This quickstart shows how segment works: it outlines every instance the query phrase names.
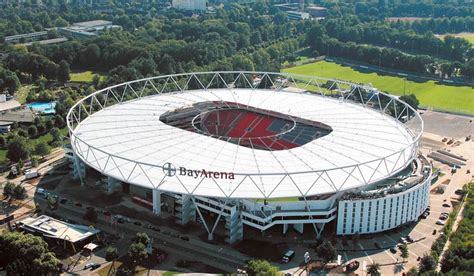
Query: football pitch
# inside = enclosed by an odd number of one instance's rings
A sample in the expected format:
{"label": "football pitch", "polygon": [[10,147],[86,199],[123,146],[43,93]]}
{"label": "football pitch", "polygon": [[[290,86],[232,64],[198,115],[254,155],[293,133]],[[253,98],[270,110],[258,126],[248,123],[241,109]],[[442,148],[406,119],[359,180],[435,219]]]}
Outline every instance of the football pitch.
{"label": "football pitch", "polygon": [[306,75],[312,75],[327,78],[331,78],[349,81],[358,83],[371,84],[379,90],[395,95],[404,95],[404,89],[406,94],[415,94],[420,102],[420,106],[435,109],[468,114],[474,114],[474,88],[470,86],[459,86],[440,84],[439,82],[431,80],[405,80],[403,77],[391,76],[374,72],[364,72],[354,69],[350,66],[345,66],[333,62],[322,61],[284,69],[282,72]]}

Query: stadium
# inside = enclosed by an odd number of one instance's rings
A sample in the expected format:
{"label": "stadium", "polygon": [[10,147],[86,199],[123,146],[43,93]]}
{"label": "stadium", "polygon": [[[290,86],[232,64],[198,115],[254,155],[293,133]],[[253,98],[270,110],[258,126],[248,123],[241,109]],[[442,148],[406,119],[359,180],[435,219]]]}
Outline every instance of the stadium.
{"label": "stadium", "polygon": [[285,235],[291,226],[297,232],[314,231],[314,237],[319,238],[327,224],[333,223],[336,235],[368,234],[385,231],[417,220],[428,206],[432,171],[430,163],[419,154],[420,138],[423,131],[423,121],[415,110],[395,97],[381,92],[371,86],[309,76],[261,72],[203,72],[161,76],[132,81],[105,88],[82,99],[69,110],[67,120],[71,142],[74,176],[83,183],[88,169],[92,169],[107,177],[110,193],[122,185],[122,190],[150,201],[153,212],[158,215],[164,210],[173,214],[177,223],[184,225],[192,221],[201,222],[211,240],[219,223],[223,220],[225,240],[231,244],[244,238],[244,229],[252,228],[262,232],[276,228]]}

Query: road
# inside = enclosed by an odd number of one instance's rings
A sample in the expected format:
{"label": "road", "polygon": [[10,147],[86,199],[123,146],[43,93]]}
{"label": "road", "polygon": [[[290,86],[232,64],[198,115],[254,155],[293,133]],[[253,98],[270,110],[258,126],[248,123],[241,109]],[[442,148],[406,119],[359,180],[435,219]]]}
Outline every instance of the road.
{"label": "road", "polygon": [[[191,240],[189,241],[184,241],[179,238],[175,238],[165,234],[141,227],[135,225],[130,223],[116,224],[112,225],[106,221],[105,216],[100,214],[96,228],[115,234],[125,234],[132,237],[138,232],[146,232],[158,247],[163,249],[169,253],[175,254],[181,256],[185,259],[199,261],[227,272],[235,272],[236,269],[245,265],[245,258],[227,254],[215,246],[204,244],[201,242]],[[82,216],[86,210],[73,205],[65,204],[60,204],[55,213],[64,218],[71,218],[78,222],[82,222],[87,225],[87,222],[83,221]],[[46,206],[46,200],[39,197],[35,198],[42,207]],[[144,226],[147,223],[142,222]]]}

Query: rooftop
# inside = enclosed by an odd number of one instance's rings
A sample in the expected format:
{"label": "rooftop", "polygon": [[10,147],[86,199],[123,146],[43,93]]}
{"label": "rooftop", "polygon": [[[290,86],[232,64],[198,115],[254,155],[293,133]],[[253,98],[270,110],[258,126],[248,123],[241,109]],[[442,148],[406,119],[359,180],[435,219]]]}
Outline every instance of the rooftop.
{"label": "rooftop", "polygon": [[111,21],[101,20],[91,20],[93,21],[78,22],[73,24],[73,26],[75,26],[87,28],[91,28],[100,27],[106,25],[111,25],[112,23]]}
{"label": "rooftop", "polygon": [[83,240],[87,238],[100,232],[99,230],[82,225],[72,224],[61,221],[45,215],[41,215],[43,216],[26,218],[20,222],[21,228],[28,231],[33,232],[41,233],[43,236],[53,238],[65,240],[69,241],[73,243]]}

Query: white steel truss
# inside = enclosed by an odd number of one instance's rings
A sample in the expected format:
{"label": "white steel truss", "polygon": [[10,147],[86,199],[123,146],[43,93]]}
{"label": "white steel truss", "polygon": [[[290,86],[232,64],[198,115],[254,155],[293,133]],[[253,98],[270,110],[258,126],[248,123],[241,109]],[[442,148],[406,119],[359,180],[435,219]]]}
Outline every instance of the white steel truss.
{"label": "white steel truss", "polygon": [[[72,148],[79,158],[87,164],[106,175],[110,175],[110,170],[116,172],[112,176],[122,181],[134,184],[167,191],[188,194],[192,196],[209,196],[226,199],[242,197],[239,189],[243,184],[255,187],[256,194],[252,195],[253,198],[272,198],[281,185],[295,185],[298,197],[305,199],[309,196],[316,194],[318,185],[330,186],[333,193],[343,191],[348,180],[357,181],[362,186],[378,181],[378,175],[390,176],[403,169],[398,163],[407,164],[416,157],[423,128],[423,122],[420,116],[412,107],[395,97],[379,91],[372,87],[343,81],[303,75],[295,75],[283,73],[230,71],[228,72],[204,72],[176,74],[142,79],[115,85],[98,91],[77,102],[68,112],[67,121]],[[199,189],[204,180],[203,178],[195,187],[186,186],[187,179],[178,175],[166,176],[163,172],[163,165],[141,162],[108,152],[101,148],[95,147],[76,134],[77,127],[95,113],[110,107],[152,96],[164,94],[179,96],[189,91],[198,90],[211,91],[217,88],[228,89],[237,94],[240,88],[255,91],[261,89],[272,90],[277,92],[289,87],[293,87],[309,91],[317,97],[329,97],[338,98],[341,103],[350,103],[374,110],[400,124],[404,124],[413,141],[402,149],[383,157],[361,163],[322,170],[313,170],[294,172],[284,172],[272,174],[246,173],[236,173],[237,180],[232,190],[223,190],[216,179],[207,179],[207,185],[216,185],[217,194],[207,195]],[[163,183],[172,178],[179,187],[175,191],[163,188]],[[311,178],[312,185],[303,188],[298,185],[297,177]],[[271,190],[266,190],[262,184],[269,175],[276,184]],[[344,176],[341,180],[336,180],[335,175]],[[140,177],[140,181],[135,180]]]}

